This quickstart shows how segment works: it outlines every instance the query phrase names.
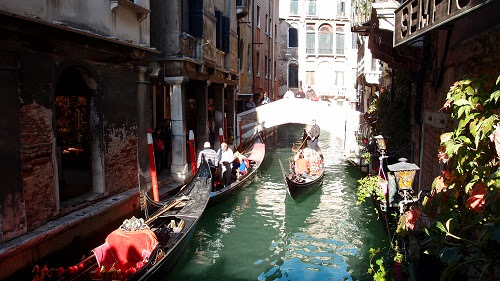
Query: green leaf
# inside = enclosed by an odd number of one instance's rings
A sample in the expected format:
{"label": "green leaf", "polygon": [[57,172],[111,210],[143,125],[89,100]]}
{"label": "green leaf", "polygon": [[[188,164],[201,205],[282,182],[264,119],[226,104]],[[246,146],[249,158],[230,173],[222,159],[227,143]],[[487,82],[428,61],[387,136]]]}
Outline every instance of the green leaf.
{"label": "green leaf", "polygon": [[465,99],[460,99],[454,102],[455,107],[456,106],[460,106],[469,105],[470,107],[471,103],[471,102]]}
{"label": "green leaf", "polygon": [[500,75],[499,75],[496,81],[496,85],[499,85],[500,81]]}
{"label": "green leaf", "polygon": [[436,222],[436,227],[440,229],[441,231],[446,233],[447,232],[446,229],[443,224],[439,221]]}
{"label": "green leaf", "polygon": [[445,247],[441,249],[439,253],[439,256],[443,262],[448,263],[452,262],[457,261],[459,257],[460,249],[457,247]]}
{"label": "green leaf", "polygon": [[447,232],[450,232],[450,223],[452,219],[453,218],[451,218],[447,220],[446,225]]}

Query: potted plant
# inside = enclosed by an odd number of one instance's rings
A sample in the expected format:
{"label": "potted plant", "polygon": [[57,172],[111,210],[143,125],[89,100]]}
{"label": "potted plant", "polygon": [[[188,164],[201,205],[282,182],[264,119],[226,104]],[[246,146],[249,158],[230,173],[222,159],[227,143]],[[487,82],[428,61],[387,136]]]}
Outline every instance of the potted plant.
{"label": "potted plant", "polygon": [[404,260],[404,256],[400,251],[398,246],[397,243],[394,247],[395,254],[394,257],[393,269],[394,275],[394,279],[397,281],[401,281],[406,280],[406,278],[402,271],[403,262]]}
{"label": "potted plant", "polygon": [[385,180],[380,177],[381,176],[375,175],[369,175],[358,180],[359,184],[357,190],[357,195],[358,199],[357,203],[360,204],[365,201],[365,198],[372,198],[377,201],[385,202],[385,195],[381,187],[381,185]]}

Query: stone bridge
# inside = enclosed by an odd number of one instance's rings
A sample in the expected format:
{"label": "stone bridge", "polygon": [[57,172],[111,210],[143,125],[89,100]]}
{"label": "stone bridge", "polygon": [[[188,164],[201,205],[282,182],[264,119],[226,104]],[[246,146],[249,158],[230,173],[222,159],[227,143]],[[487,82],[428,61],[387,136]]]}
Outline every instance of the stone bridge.
{"label": "stone bridge", "polygon": [[359,127],[359,112],[352,109],[349,103],[338,101],[331,102],[322,100],[317,102],[304,99],[281,99],[238,114],[237,115],[236,144],[240,143],[240,135],[242,138],[242,143],[246,143],[256,134],[261,131],[267,130],[273,127],[288,123],[305,124],[310,125],[314,118],[323,131],[324,130],[328,131],[334,136],[346,138],[354,138],[354,131]]}

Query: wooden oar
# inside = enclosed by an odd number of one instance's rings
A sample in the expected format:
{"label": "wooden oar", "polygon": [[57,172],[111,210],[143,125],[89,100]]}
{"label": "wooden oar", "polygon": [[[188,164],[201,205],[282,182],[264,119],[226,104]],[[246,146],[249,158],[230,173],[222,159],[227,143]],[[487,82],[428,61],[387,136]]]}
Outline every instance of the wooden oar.
{"label": "wooden oar", "polygon": [[145,221],[146,224],[149,224],[150,222],[158,217],[167,211],[171,209],[183,201],[187,200],[189,199],[183,198],[181,199],[179,199],[173,202],[168,206],[167,207]]}

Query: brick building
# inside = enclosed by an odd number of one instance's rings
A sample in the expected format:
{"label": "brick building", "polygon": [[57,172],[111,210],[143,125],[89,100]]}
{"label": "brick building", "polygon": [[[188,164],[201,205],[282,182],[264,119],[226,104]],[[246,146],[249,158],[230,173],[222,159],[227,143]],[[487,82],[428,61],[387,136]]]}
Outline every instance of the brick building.
{"label": "brick building", "polygon": [[[411,37],[405,33],[406,38],[401,38],[403,30],[401,15],[403,8],[407,12],[409,2],[402,4],[397,1],[367,1],[356,1],[358,7],[368,7],[363,20],[353,27],[354,31],[368,36],[368,46],[374,58],[383,61],[391,70],[408,72],[412,78],[411,85],[408,95],[411,101],[411,142],[415,144],[413,154],[415,163],[420,166],[418,190],[430,190],[433,179],[439,174],[442,166],[437,157],[441,134],[453,130],[454,126],[449,114],[441,111],[449,88],[456,81],[466,77],[490,74],[495,76],[500,73],[500,55],[494,51],[500,49],[500,19],[496,14],[500,9],[500,1],[467,1],[463,7],[450,7],[453,17],[439,14],[443,21],[433,24],[425,23],[426,15],[416,14],[416,18],[411,24]],[[440,13],[446,9],[441,7],[449,2],[444,2],[432,8]],[[413,12],[417,11],[419,1],[411,1]],[[361,13],[353,12],[353,19]]]}
{"label": "brick building", "polygon": [[[137,188],[137,175],[148,171],[147,154],[143,151],[146,147],[144,130],[138,130],[150,123],[144,112],[148,111],[146,79],[147,55],[156,52],[149,47],[149,0],[123,1],[82,1],[6,1],[0,2],[0,84],[4,93],[4,99],[0,107],[1,154],[4,183],[0,193],[0,279],[31,262],[67,245],[72,238],[59,239],[59,243],[39,248],[40,243],[74,227],[70,222],[63,228],[53,221],[117,194]],[[52,224],[51,230],[42,240],[30,239],[38,227]],[[84,236],[98,226],[86,226],[79,230],[78,235]],[[116,212],[114,216],[103,218],[99,225],[104,225],[122,213]],[[132,210],[124,208],[124,213]]]}

